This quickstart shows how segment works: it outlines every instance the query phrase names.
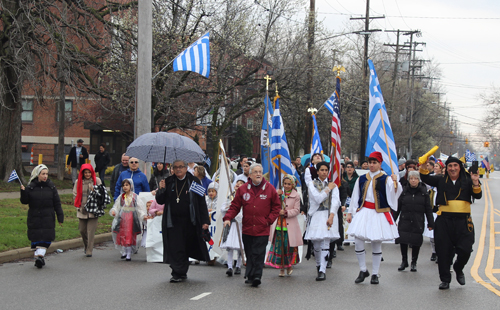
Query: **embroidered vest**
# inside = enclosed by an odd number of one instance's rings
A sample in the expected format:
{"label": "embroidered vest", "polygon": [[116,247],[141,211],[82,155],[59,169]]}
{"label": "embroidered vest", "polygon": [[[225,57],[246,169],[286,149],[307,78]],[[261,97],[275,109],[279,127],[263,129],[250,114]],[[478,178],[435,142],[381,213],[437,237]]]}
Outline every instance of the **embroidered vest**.
{"label": "embroidered vest", "polygon": [[[327,197],[319,206],[317,211],[323,211],[330,210],[330,195],[327,195]],[[320,192],[321,192],[328,186],[325,186],[323,182],[322,183],[319,179],[315,179],[313,182],[315,188]]]}
{"label": "embroidered vest", "polygon": [[[381,172],[373,177],[373,193],[375,208],[378,213],[390,212],[390,207],[387,201],[387,195],[385,186],[387,177],[387,175]],[[369,173],[368,173],[359,177],[359,182],[360,196],[358,202],[358,211],[363,207],[370,182],[372,179]]]}

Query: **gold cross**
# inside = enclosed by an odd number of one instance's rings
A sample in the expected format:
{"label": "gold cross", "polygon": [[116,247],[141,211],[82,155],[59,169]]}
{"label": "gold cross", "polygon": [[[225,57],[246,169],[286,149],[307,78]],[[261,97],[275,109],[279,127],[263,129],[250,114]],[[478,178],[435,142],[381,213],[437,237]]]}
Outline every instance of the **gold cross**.
{"label": "gold cross", "polygon": [[266,91],[268,91],[269,82],[272,78],[268,75],[267,74],[264,78],[266,81]]}

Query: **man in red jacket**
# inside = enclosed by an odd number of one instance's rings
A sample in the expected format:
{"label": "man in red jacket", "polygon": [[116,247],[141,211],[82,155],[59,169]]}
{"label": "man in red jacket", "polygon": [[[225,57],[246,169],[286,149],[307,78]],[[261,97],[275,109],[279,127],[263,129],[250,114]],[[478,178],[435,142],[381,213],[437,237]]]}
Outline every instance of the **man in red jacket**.
{"label": "man in red jacket", "polygon": [[274,186],[263,178],[263,167],[259,164],[253,164],[250,168],[248,181],[238,189],[228,211],[224,217],[224,226],[230,225],[232,220],[239,212],[243,207],[242,236],[247,261],[245,277],[247,279],[244,283],[249,283],[256,287],[261,284],[261,280],[265,257],[266,247],[270,231],[270,227],[277,218],[281,209],[279,197]]}

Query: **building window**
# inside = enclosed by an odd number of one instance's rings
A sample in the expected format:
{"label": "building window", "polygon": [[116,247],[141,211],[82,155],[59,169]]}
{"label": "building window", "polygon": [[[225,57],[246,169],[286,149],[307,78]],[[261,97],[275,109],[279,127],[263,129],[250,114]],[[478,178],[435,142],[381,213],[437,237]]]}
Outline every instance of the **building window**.
{"label": "building window", "polygon": [[247,121],[247,130],[252,131],[253,129],[253,120],[252,118],[248,118]]}
{"label": "building window", "polygon": [[[65,100],[65,121],[67,122],[72,120],[73,102],[72,100]],[[57,113],[57,116],[56,121],[59,121],[59,113]],[[59,102],[56,102],[57,106],[58,111],[59,109]]]}
{"label": "building window", "polygon": [[33,122],[33,100],[31,99],[22,99],[22,110],[23,108],[22,115],[22,121],[25,122]]}

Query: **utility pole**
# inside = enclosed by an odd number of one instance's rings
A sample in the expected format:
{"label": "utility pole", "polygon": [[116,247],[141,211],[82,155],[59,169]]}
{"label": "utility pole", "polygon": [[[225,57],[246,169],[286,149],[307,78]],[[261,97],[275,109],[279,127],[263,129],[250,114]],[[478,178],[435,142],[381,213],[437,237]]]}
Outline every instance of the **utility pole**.
{"label": "utility pole", "polygon": [[[412,158],[412,146],[413,128],[413,124],[414,102],[414,92],[415,72],[416,66],[412,64],[416,61],[416,47],[420,44],[425,45],[425,43],[421,42],[412,42],[413,44],[413,56],[411,60],[410,61],[411,77],[410,98],[410,113],[409,134],[409,141],[408,158]],[[410,54],[411,56],[411,52],[410,50]]]}
{"label": "utility pole", "polygon": [[[362,19],[365,20],[365,28],[363,32],[358,33],[365,36],[364,41],[364,48],[363,71],[363,82],[366,87],[367,91],[369,95],[368,72],[368,49],[369,35],[373,32],[382,30],[378,29],[369,30],[369,23],[372,18],[373,19],[385,18],[385,16],[373,17],[369,16],[370,1],[366,0],[366,12],[364,17],[355,18],[351,17],[350,20],[358,20]],[[359,160],[363,160],[365,158],[365,154],[367,135],[367,129],[366,127],[368,107],[369,103],[367,102],[361,109],[361,120],[360,149]],[[368,98],[368,95],[365,97]]]}
{"label": "utility pole", "polygon": [[392,88],[391,95],[390,106],[387,107],[388,111],[391,111],[391,114],[389,116],[391,120],[392,116],[392,112],[396,103],[395,100],[395,87],[397,79],[398,68],[399,62],[399,55],[402,50],[408,46],[406,43],[402,44],[398,43],[400,42],[400,34],[408,33],[412,31],[411,30],[409,31],[397,29],[398,30],[385,30],[385,32],[395,32],[397,33],[396,38],[397,36],[396,44],[391,44],[387,43],[383,45],[385,46],[389,46],[395,48],[395,57],[393,75]]}
{"label": "utility pole", "polygon": [[305,154],[309,153],[311,149],[312,131],[312,119],[310,115],[307,111],[308,110],[313,108],[313,90],[314,84],[312,67],[313,69],[313,60],[315,37],[315,0],[310,0],[310,6],[308,28],[308,49],[307,90],[307,107],[305,114],[305,122],[306,126],[305,130],[304,149]]}
{"label": "utility pole", "polygon": [[[138,43],[137,76],[136,107],[135,114],[134,135],[134,139],[146,133],[151,133],[151,111],[152,81],[152,0],[141,0],[138,5]],[[149,179],[151,173],[151,169],[145,169],[145,173]]]}

